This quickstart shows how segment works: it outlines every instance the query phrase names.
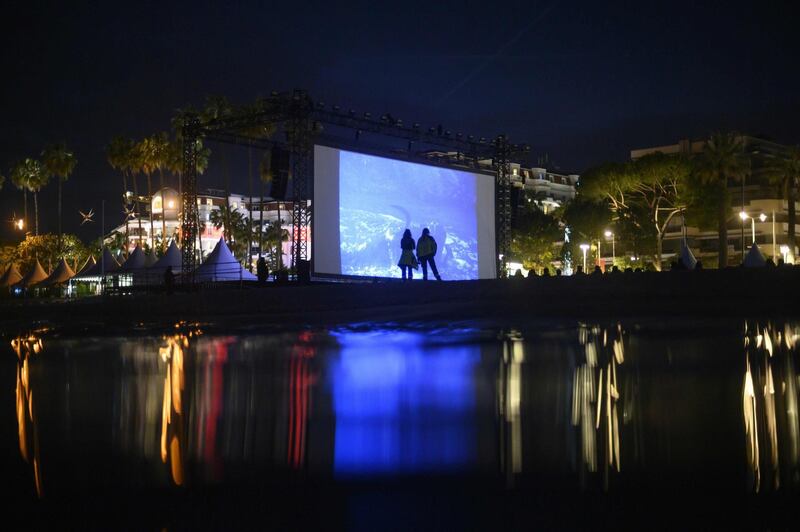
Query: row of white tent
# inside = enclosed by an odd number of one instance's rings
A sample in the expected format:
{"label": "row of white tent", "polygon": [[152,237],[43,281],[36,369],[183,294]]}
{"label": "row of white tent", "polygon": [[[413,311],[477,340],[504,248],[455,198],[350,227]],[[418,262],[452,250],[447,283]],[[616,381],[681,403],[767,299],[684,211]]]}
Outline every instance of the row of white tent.
{"label": "row of white tent", "polygon": [[[743,261],[742,265],[747,268],[755,268],[766,267],[767,261],[757,244],[754,241]],[[680,255],[682,263],[689,269],[696,269],[697,261],[694,255],[688,246],[683,241]]]}
{"label": "row of white tent", "polygon": [[[133,284],[150,284],[163,282],[165,272],[170,268],[176,274],[180,273],[182,266],[182,253],[174,240],[164,255],[156,260],[152,255],[147,255],[138,245],[122,265],[115,259],[108,249],[104,248],[101,260],[97,261],[91,256],[76,274],[63,258],[49,276],[37,259],[31,270],[23,276],[14,265],[9,266],[0,277],[0,287],[25,288],[44,288],[62,285],[70,280],[89,282],[98,282],[102,277],[127,275],[132,277]],[[195,280],[199,282],[252,281],[257,279],[255,275],[245,269],[233,255],[222,237],[211,253],[195,272]]]}

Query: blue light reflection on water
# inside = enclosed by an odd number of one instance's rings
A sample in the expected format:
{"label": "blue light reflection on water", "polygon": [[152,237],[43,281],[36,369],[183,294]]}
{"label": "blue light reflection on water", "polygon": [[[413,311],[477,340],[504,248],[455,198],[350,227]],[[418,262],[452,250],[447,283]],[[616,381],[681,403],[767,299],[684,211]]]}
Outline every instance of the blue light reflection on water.
{"label": "blue light reflection on water", "polygon": [[445,345],[433,350],[423,344],[424,335],[407,332],[381,332],[380,343],[370,334],[342,332],[336,334],[341,351],[330,375],[336,424],[335,433],[334,470],[337,475],[349,475],[432,472],[460,469],[476,460],[477,454],[474,377],[480,358],[480,348],[476,345]]}

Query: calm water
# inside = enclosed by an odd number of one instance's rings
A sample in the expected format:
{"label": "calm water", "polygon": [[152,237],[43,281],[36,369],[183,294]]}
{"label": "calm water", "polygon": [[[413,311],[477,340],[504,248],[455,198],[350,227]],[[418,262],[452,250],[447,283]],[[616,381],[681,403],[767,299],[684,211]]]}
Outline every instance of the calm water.
{"label": "calm water", "polygon": [[[289,516],[319,511],[312,521],[350,528],[470,528],[477,512],[482,526],[524,527],[537,523],[559,528],[585,525],[607,511],[613,521],[645,501],[657,512],[659,499],[700,510],[748,507],[747,525],[763,525],[795,501],[800,478],[800,432],[797,340],[800,321],[539,323],[510,330],[476,324],[435,330],[354,328],[270,334],[222,335],[197,324],[179,324],[167,334],[86,338],[62,337],[47,330],[7,338],[1,373],[4,466],[16,488],[15,503],[56,514],[76,505],[91,513],[95,499],[108,508],[124,508],[148,528],[193,528],[211,523],[223,529],[233,521],[202,521],[209,506],[219,515],[263,512],[279,516],[285,528],[295,528]],[[270,511],[261,506],[283,497],[288,503]],[[545,512],[568,513],[578,513],[560,521]],[[657,520],[654,513],[636,515]]]}

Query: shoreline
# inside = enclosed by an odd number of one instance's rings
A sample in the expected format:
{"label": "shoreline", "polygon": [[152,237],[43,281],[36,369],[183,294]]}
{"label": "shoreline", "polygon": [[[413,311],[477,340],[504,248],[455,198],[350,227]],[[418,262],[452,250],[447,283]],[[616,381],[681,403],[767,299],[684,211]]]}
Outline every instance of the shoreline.
{"label": "shoreline", "polygon": [[494,280],[440,282],[415,280],[410,282],[392,281],[369,283],[314,283],[307,285],[267,285],[221,286],[189,292],[94,296],[75,299],[11,299],[0,301],[0,331],[7,332],[29,329],[37,325],[66,329],[135,329],[143,327],[169,327],[180,321],[210,322],[221,327],[285,328],[326,327],[355,323],[451,323],[455,321],[482,320],[514,321],[530,319],[603,319],[693,317],[698,318],[731,317],[786,317],[800,314],[800,269],[788,268],[784,270],[745,269],[631,273]]}

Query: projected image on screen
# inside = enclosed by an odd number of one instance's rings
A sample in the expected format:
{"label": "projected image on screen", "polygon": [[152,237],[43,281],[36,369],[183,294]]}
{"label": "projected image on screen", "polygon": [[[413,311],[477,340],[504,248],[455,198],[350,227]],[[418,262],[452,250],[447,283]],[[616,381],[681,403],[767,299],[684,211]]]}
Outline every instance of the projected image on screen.
{"label": "projected image on screen", "polygon": [[400,270],[397,265],[401,252],[400,243],[403,231],[408,227],[416,241],[426,226],[439,245],[435,259],[441,276],[447,280],[465,280],[479,278],[478,247],[478,224],[476,214],[476,185],[474,175],[456,170],[411,163],[357,153],[341,151],[339,155],[339,238],[342,275],[400,277]]}

